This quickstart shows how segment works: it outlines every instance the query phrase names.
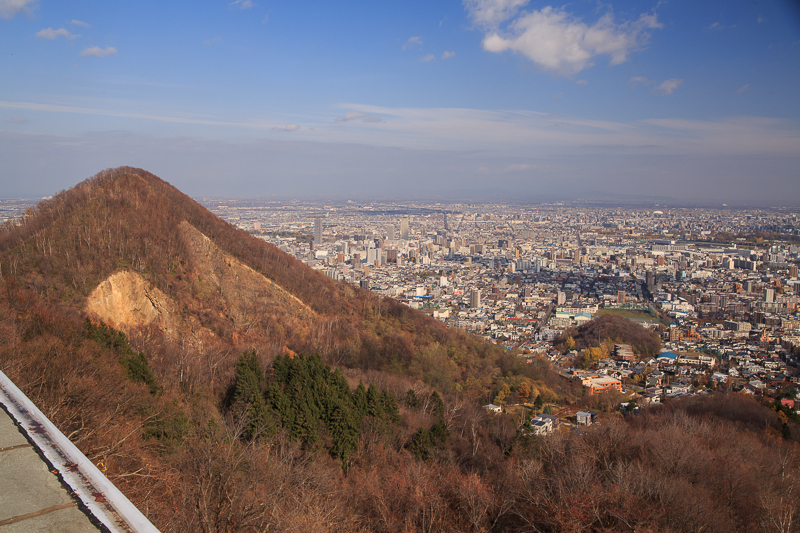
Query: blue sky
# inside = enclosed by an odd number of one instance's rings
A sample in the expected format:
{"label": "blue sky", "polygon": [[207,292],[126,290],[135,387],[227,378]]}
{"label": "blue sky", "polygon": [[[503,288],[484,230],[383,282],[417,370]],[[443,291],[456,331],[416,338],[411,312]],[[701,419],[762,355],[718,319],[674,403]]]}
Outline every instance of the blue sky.
{"label": "blue sky", "polygon": [[0,0],[0,198],[51,195],[105,168],[124,165],[146,168],[193,196],[266,196],[318,198],[516,199],[526,201],[629,195],[684,201],[772,204],[800,204],[800,10],[793,0],[690,0],[549,3],[530,0],[495,0],[372,2],[269,2],[265,0],[140,2]]}

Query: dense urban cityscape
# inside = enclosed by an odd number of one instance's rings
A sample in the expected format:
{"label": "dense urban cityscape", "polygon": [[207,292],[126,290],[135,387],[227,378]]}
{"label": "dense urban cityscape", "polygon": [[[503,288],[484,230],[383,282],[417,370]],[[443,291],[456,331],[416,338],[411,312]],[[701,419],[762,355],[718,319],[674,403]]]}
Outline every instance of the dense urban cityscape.
{"label": "dense urban cityscape", "polygon": [[[588,387],[607,388],[606,376],[645,394],[641,400],[650,401],[664,394],[686,394],[721,387],[761,394],[773,394],[795,381],[792,350],[800,344],[800,319],[797,315],[798,260],[800,256],[800,227],[796,210],[689,209],[669,207],[610,208],[557,205],[527,205],[346,203],[328,205],[207,199],[203,203],[221,218],[264,239],[328,275],[396,299],[452,326],[480,335],[528,357],[547,355],[566,376],[576,376]],[[573,369],[576,352],[564,354],[552,344],[568,328],[582,325],[600,314],[620,314],[660,333],[664,354],[642,362],[615,353],[593,363],[588,374]]]}

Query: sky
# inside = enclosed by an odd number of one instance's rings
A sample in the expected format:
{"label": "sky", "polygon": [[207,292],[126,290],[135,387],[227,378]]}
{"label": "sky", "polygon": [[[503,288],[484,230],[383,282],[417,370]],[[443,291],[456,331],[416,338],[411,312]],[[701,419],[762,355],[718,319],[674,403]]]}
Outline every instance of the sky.
{"label": "sky", "polygon": [[214,196],[311,199],[520,201],[591,200],[798,206],[800,196],[800,2],[793,0],[625,0],[612,3],[580,0],[562,4],[530,0],[324,1],[278,2],[265,0],[126,2],[54,0],[0,0],[0,199],[52,196],[107,168],[126,165],[147,169],[195,198]]}

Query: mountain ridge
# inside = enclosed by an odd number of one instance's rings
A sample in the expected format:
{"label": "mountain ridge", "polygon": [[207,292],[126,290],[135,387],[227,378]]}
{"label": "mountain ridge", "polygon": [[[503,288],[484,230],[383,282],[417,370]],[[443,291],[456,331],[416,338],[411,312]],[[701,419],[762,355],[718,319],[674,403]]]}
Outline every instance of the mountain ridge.
{"label": "mountain ridge", "polygon": [[[124,271],[133,272],[173,301],[186,331],[195,331],[195,348],[210,343],[214,348],[232,353],[250,347],[275,355],[287,349],[297,353],[317,353],[331,363],[366,369],[394,369],[449,391],[456,384],[483,393],[487,371],[501,360],[504,369],[519,364],[505,350],[446,326],[432,318],[391,299],[379,297],[369,291],[331,279],[275,247],[227,223],[165,181],[141,169],[123,167],[106,170],[34,206],[17,224],[6,224],[0,234],[0,274],[21,280],[38,294],[84,313],[87,297],[114,274]],[[134,340],[162,335],[148,322],[133,327],[114,319]]]}

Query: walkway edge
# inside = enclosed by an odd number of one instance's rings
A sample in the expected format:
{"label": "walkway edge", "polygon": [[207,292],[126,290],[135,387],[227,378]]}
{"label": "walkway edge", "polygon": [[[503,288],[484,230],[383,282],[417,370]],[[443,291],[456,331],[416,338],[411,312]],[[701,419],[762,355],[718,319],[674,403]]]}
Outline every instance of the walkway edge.
{"label": "walkway edge", "polygon": [[127,499],[77,447],[58,430],[55,426],[33,403],[4,373],[0,370],[0,401],[35,445],[57,470],[64,481],[74,492],[94,517],[112,532],[129,533],[158,533],[158,529]]}

